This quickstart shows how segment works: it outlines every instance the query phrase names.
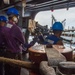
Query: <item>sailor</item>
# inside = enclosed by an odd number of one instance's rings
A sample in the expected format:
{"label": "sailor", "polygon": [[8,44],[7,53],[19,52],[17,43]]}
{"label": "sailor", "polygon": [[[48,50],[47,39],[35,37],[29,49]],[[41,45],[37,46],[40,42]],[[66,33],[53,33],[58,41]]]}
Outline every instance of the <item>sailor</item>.
{"label": "sailor", "polygon": [[[7,20],[8,19],[4,16],[0,16],[0,56],[4,56],[5,50],[5,46],[6,42],[5,41],[5,35],[8,35],[6,34],[9,29],[6,27],[5,27]],[[0,62],[0,75],[3,75],[3,63]]]}
{"label": "sailor", "polygon": [[49,35],[44,39],[48,42],[45,42],[49,45],[47,46],[56,45],[54,44],[59,45],[63,45],[63,44],[62,40],[60,36],[61,36],[63,30],[63,26],[62,23],[58,22],[55,22],[52,27],[53,33],[52,35]]}
{"label": "sailor", "polygon": [[[9,34],[10,34],[8,40],[7,38],[8,43],[7,41],[8,44],[7,49],[5,56],[6,57],[14,59],[18,59],[21,60],[22,50],[22,44],[26,43],[25,42],[25,40],[22,32],[21,31],[21,30],[17,24],[19,19],[18,16],[19,18],[19,13],[17,9],[13,7],[14,8],[9,8],[6,13],[8,17],[8,22],[6,26],[7,27],[10,29]],[[5,64],[5,75],[20,75],[20,72],[21,68],[16,66],[13,66],[9,64]]]}

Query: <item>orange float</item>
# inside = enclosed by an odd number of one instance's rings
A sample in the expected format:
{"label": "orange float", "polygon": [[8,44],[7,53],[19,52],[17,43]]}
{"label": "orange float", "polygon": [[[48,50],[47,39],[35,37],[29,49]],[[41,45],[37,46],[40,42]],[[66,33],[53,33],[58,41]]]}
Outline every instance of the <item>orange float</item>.
{"label": "orange float", "polygon": [[29,58],[32,62],[39,63],[42,61],[48,60],[47,59],[47,58],[45,50],[44,45],[36,45],[38,46],[34,46],[30,48],[29,49]]}
{"label": "orange float", "polygon": [[64,55],[66,57],[67,61],[72,61],[73,57],[73,50],[69,47],[65,47],[61,45],[53,45],[53,49],[54,48]]}

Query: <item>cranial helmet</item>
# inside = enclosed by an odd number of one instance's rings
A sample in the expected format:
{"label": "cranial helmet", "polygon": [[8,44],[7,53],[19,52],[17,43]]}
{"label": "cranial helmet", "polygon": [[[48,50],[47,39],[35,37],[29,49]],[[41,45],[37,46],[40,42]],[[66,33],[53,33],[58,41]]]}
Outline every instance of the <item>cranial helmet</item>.
{"label": "cranial helmet", "polygon": [[7,20],[8,19],[4,16],[0,16],[0,21],[6,22]]}
{"label": "cranial helmet", "polygon": [[63,27],[62,23],[58,22],[55,22],[52,27],[52,30],[59,30],[63,31]]}
{"label": "cranial helmet", "polygon": [[13,8],[9,8],[6,13],[8,15],[14,15],[18,16],[19,14],[18,10],[16,8],[12,7]]}

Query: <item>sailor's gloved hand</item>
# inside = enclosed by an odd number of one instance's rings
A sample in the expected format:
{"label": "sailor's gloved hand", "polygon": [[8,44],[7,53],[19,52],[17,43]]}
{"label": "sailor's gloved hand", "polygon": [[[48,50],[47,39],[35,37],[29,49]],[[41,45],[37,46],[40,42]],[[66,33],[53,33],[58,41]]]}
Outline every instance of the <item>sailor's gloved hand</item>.
{"label": "sailor's gloved hand", "polygon": [[37,40],[37,38],[33,38],[33,41],[36,42]]}
{"label": "sailor's gloved hand", "polygon": [[42,42],[44,42],[44,38],[41,34],[39,37],[38,35],[39,40]]}
{"label": "sailor's gloved hand", "polygon": [[38,37],[34,38],[33,39],[34,42],[38,42],[40,40],[37,38]]}

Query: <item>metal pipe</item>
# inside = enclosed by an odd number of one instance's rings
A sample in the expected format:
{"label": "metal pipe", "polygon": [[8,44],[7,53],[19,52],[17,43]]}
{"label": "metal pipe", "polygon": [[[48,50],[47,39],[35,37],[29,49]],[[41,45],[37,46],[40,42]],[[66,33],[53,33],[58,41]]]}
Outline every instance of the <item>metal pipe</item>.
{"label": "metal pipe", "polygon": [[21,2],[22,1],[18,1],[15,3],[13,3],[5,7],[0,8],[0,11],[2,11],[12,7],[14,7],[14,5],[15,5]]}
{"label": "metal pipe", "polygon": [[[67,7],[64,5],[67,5],[67,2],[62,2],[58,4],[55,4],[51,5],[49,4],[47,5],[46,3],[45,6],[40,5],[42,6],[41,7],[33,8],[29,8],[31,7],[25,8],[30,11],[35,11],[33,10],[38,11],[42,10],[40,11],[46,10],[50,10],[51,8],[49,7],[53,6],[53,9],[58,9]],[[75,1],[71,2],[73,1],[69,2],[69,7],[74,7],[75,5]],[[60,6],[61,4],[61,8]]]}
{"label": "metal pipe", "polygon": [[[37,3],[34,7],[33,5],[32,8],[38,8],[43,7],[49,5],[61,4],[62,3],[69,2],[66,0],[64,1],[49,1],[44,3],[38,4]],[[29,8],[30,8],[30,7],[29,6]]]}

